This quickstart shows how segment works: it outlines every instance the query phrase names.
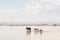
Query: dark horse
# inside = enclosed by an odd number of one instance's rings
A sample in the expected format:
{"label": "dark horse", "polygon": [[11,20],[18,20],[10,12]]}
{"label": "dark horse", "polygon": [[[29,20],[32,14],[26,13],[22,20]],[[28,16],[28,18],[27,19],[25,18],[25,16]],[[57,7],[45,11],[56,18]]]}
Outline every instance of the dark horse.
{"label": "dark horse", "polygon": [[44,30],[40,29],[41,32]]}
{"label": "dark horse", "polygon": [[27,27],[26,28],[26,29],[31,31],[31,28]]}

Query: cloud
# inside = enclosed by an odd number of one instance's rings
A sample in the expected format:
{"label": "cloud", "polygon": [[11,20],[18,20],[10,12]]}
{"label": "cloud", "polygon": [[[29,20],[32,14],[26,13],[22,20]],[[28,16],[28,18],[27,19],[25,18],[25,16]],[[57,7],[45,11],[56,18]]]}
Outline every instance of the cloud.
{"label": "cloud", "polygon": [[[42,12],[40,12],[44,14],[42,15],[53,15],[54,13],[54,16],[57,12],[57,16],[60,12],[59,9],[60,11],[60,0],[38,0],[39,1],[40,1],[41,6],[42,4]],[[37,0],[36,0],[36,1],[37,1]]]}
{"label": "cloud", "polygon": [[[38,0],[35,0],[29,3],[27,3],[28,5],[25,4],[25,6],[23,8],[21,8],[18,10],[16,9],[14,10],[14,9],[11,9],[11,10],[0,10],[0,13],[22,13],[23,14],[25,13],[25,14],[32,15],[33,13],[34,15],[37,14],[37,15],[40,14],[41,12],[47,12],[47,11],[53,10],[54,8],[56,8],[56,6],[52,5],[55,1],[56,3],[59,2],[60,3],[58,0],[39,0],[40,2],[38,2]],[[43,3],[43,2],[47,2],[47,3]],[[49,4],[48,2],[50,2]],[[19,12],[16,12],[19,11]],[[42,3],[41,3],[42,2]],[[52,2],[53,2],[53,3]],[[51,3],[51,4],[50,4]]]}
{"label": "cloud", "polygon": [[41,2],[49,2],[55,5],[60,5],[60,0],[41,0]]}
{"label": "cloud", "polygon": [[10,10],[7,9],[5,10],[0,10],[0,13],[16,13],[18,11],[15,9],[8,9]]}
{"label": "cloud", "polygon": [[60,5],[60,0],[53,0],[53,3],[56,5]]}
{"label": "cloud", "polygon": [[[21,9],[21,12],[25,14],[24,16],[23,19],[25,22],[58,22],[60,19],[57,13],[57,15],[52,13],[51,15],[50,13],[47,13],[48,11],[50,11],[56,8],[56,7],[55,5],[53,5],[52,1],[49,0],[49,1],[46,0],[45,2],[47,2],[47,3],[45,3],[45,4],[42,2],[41,4],[40,2],[37,1],[33,1],[30,3],[28,5]],[[51,2],[51,4],[49,3],[48,2]],[[44,16],[41,16],[41,14]],[[43,14],[41,13],[44,12]],[[47,14],[49,14],[48,16]],[[47,15],[47,16],[46,15]],[[25,18],[25,19],[24,19]],[[58,20],[59,19],[59,20]]]}
{"label": "cloud", "polygon": [[[30,15],[34,14],[37,14],[38,15],[42,12],[54,9],[55,7],[53,5],[46,3],[48,4],[44,4],[42,3],[41,5],[41,3],[37,1],[33,1],[29,3],[26,3],[25,6],[26,7],[21,8],[20,12],[21,10],[21,12],[29,15],[32,14]],[[26,5],[26,4],[29,4],[27,5]]]}
{"label": "cloud", "polygon": [[[59,14],[56,15],[55,13],[59,11],[60,9],[59,10],[60,6],[59,8],[56,6],[60,4],[60,2],[57,1],[59,0],[41,0],[39,1],[35,0],[33,1],[29,2],[31,3],[26,3],[24,7],[18,9],[14,9],[4,10],[0,10],[0,18],[1,20],[0,21],[6,21],[19,22],[26,22],[24,23],[28,22],[32,22],[30,23],[35,22],[33,23],[38,22],[36,23],[41,22],[58,22],[60,20],[59,16],[60,17],[59,15],[58,17]],[[43,15],[42,13],[43,11]],[[56,4],[56,5],[55,6],[55,4]],[[48,14],[50,15],[47,15]],[[41,16],[42,15],[44,16]]]}
{"label": "cloud", "polygon": [[56,13],[57,15],[60,14],[60,6],[55,7],[54,9],[46,11],[49,13]]}
{"label": "cloud", "polygon": [[45,2],[50,2],[52,0],[40,0],[38,1]]}
{"label": "cloud", "polygon": [[26,13],[27,14],[36,14],[40,13],[40,12],[42,8],[39,2],[33,1],[32,2],[23,8],[22,7],[22,12]]}
{"label": "cloud", "polygon": [[45,9],[42,10],[46,11],[51,10],[55,7],[54,6],[47,4],[45,4],[43,8]]}

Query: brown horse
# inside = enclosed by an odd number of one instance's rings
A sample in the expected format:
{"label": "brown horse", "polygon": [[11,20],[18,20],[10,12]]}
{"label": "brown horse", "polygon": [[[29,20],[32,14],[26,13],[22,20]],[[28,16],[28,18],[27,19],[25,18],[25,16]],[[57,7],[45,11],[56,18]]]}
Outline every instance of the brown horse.
{"label": "brown horse", "polygon": [[35,31],[38,31],[38,28],[34,28]]}
{"label": "brown horse", "polygon": [[36,31],[42,32],[44,30],[40,29],[40,31],[38,28],[34,28],[35,32]]}
{"label": "brown horse", "polygon": [[31,28],[30,27],[26,27],[26,29],[31,31]]}

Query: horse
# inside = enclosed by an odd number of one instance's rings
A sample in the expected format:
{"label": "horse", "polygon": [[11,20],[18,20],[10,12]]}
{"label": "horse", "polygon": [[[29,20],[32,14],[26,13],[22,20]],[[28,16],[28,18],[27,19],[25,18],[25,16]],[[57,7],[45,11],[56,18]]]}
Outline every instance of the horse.
{"label": "horse", "polygon": [[35,32],[36,31],[42,32],[44,30],[40,29],[40,31],[38,28],[34,28]]}
{"label": "horse", "polygon": [[34,28],[35,31],[38,31],[38,28]]}
{"label": "horse", "polygon": [[31,28],[30,27],[26,27],[27,30],[31,31]]}

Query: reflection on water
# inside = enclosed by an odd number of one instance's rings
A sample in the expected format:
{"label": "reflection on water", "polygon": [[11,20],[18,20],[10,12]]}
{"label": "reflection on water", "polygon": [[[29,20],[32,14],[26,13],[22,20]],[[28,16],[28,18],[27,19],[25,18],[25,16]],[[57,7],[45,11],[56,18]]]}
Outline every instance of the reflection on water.
{"label": "reflection on water", "polygon": [[60,40],[60,27],[47,26],[45,27],[46,26],[43,27],[41,26],[43,30],[43,32],[40,32],[33,30],[34,28],[32,25],[31,29],[32,27],[32,31],[26,31],[25,27],[26,28],[27,27],[17,26],[19,27],[13,26],[14,27],[6,26],[0,26],[0,40]]}
{"label": "reflection on water", "polygon": [[43,32],[41,30],[40,34],[42,35]]}
{"label": "reflection on water", "polygon": [[28,35],[31,35],[31,31],[26,31],[27,36]]}
{"label": "reflection on water", "polygon": [[26,31],[26,38],[27,36],[26,40],[31,40],[31,31]]}
{"label": "reflection on water", "polygon": [[34,31],[35,32],[27,31],[26,32],[26,40],[41,40],[42,32]]}

